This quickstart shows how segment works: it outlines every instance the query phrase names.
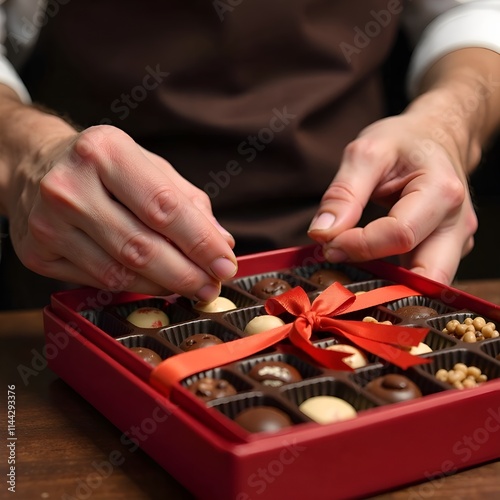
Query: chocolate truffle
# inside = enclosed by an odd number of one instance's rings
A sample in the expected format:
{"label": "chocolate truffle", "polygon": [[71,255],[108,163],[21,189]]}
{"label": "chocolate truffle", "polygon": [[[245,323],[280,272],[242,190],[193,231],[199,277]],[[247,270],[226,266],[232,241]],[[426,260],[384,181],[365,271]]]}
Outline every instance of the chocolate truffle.
{"label": "chocolate truffle", "polygon": [[438,312],[434,309],[429,307],[418,305],[409,305],[398,308],[395,313],[402,317],[406,322],[413,321],[417,321],[426,319],[437,316]]}
{"label": "chocolate truffle", "polygon": [[422,396],[422,393],[415,383],[403,375],[397,374],[387,374],[376,378],[368,383],[365,388],[369,392],[380,399],[386,404],[399,402],[414,399]]}
{"label": "chocolate truffle", "polygon": [[160,328],[164,326],[168,326],[170,323],[168,316],[160,309],[152,307],[142,307],[133,311],[127,316],[127,320],[131,323],[138,327],[143,328]]}
{"label": "chocolate truffle", "polygon": [[316,396],[305,400],[299,407],[300,411],[316,422],[322,424],[327,424],[350,419],[356,417],[357,413],[356,409],[346,401],[340,398],[332,396]]}
{"label": "chocolate truffle", "polygon": [[291,365],[287,363],[279,361],[261,361],[254,366],[248,373],[249,377],[268,387],[281,387],[282,385],[301,381],[302,377],[297,369]]}
{"label": "chocolate truffle", "polygon": [[332,284],[338,281],[342,285],[352,283],[352,280],[343,272],[331,269],[319,269],[310,276],[309,280],[314,283],[320,287],[326,288]]}
{"label": "chocolate truffle", "polygon": [[269,315],[261,315],[255,317],[248,322],[243,332],[248,335],[252,335],[275,328],[281,326],[285,324],[283,320],[277,316]]}
{"label": "chocolate truffle", "polygon": [[360,368],[366,366],[368,362],[366,356],[358,349],[350,345],[344,344],[335,344],[325,348],[328,350],[331,350],[340,352],[351,353],[351,355],[346,357],[341,360],[352,368],[355,369]]}
{"label": "chocolate truffle", "polygon": [[196,310],[207,313],[213,313],[222,312],[230,310],[236,309],[237,307],[231,300],[224,297],[219,296],[211,302],[198,302],[193,306]]}
{"label": "chocolate truffle", "polygon": [[131,347],[130,349],[134,354],[154,367],[155,367],[162,362],[162,358],[154,351],[148,348],[142,347]]}
{"label": "chocolate truffle", "polygon": [[223,397],[235,395],[237,392],[234,386],[224,379],[217,379],[210,377],[204,377],[192,383],[188,388],[192,393],[206,402]]}
{"label": "chocolate truffle", "polygon": [[292,425],[292,421],[288,415],[280,409],[268,406],[261,406],[257,407],[252,407],[244,410],[235,417],[234,421],[249,432],[276,432]]}
{"label": "chocolate truffle", "polygon": [[283,294],[291,289],[291,285],[286,281],[282,279],[273,277],[268,277],[262,279],[254,284],[250,290],[250,293],[261,299],[266,299]]}
{"label": "chocolate truffle", "polygon": [[185,339],[178,347],[184,351],[191,351],[197,349],[204,348],[223,343],[221,339],[211,334],[205,333],[199,333],[190,336]]}

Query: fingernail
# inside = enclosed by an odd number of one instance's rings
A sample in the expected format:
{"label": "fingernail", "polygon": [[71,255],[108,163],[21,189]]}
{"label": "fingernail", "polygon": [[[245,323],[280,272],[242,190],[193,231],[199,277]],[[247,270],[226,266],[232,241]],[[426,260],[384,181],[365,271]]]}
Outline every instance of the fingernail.
{"label": "fingernail", "polygon": [[214,260],[210,266],[212,272],[218,279],[223,280],[229,279],[233,277],[236,273],[237,267],[233,261],[226,257],[222,256]]}
{"label": "fingernail", "polygon": [[314,219],[309,227],[309,231],[324,230],[328,229],[332,227],[336,219],[334,215],[328,212],[324,212]]}
{"label": "fingernail", "polygon": [[196,295],[196,299],[202,302],[211,302],[219,296],[220,292],[220,287],[212,284],[209,284],[204,286],[198,291]]}
{"label": "fingernail", "polygon": [[349,259],[346,253],[339,249],[334,248],[330,248],[325,250],[324,253],[326,260],[333,263],[344,262]]}

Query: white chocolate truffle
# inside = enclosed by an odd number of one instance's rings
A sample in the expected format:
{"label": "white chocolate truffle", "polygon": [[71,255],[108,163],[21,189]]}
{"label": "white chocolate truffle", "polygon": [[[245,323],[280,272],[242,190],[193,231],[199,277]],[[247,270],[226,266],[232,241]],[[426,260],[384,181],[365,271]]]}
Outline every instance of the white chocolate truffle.
{"label": "white chocolate truffle", "polygon": [[344,344],[335,344],[325,348],[328,350],[332,350],[342,352],[351,353],[351,356],[345,357],[342,361],[354,369],[363,367],[367,365],[368,361],[365,355],[358,349],[350,345]]}
{"label": "white chocolate truffle", "polygon": [[248,335],[252,335],[260,333],[281,326],[285,324],[283,320],[277,316],[269,315],[261,315],[255,317],[248,322],[243,332]]}
{"label": "white chocolate truffle", "polygon": [[159,328],[170,325],[170,321],[167,315],[160,309],[152,307],[142,307],[133,311],[127,316],[127,320],[131,323],[138,327],[143,328]]}
{"label": "white chocolate truffle", "polygon": [[316,422],[322,424],[327,424],[350,419],[356,417],[357,413],[354,407],[344,400],[340,398],[332,396],[317,396],[305,400],[299,407],[300,411]]}
{"label": "white chocolate truffle", "polygon": [[193,306],[196,310],[207,313],[213,313],[222,312],[234,309],[237,307],[232,301],[224,297],[220,296],[213,301],[208,303],[202,302],[198,302]]}
{"label": "white chocolate truffle", "polygon": [[412,346],[409,352],[412,355],[419,355],[427,353],[432,352],[432,349],[426,344],[422,342],[421,342],[416,346]]}

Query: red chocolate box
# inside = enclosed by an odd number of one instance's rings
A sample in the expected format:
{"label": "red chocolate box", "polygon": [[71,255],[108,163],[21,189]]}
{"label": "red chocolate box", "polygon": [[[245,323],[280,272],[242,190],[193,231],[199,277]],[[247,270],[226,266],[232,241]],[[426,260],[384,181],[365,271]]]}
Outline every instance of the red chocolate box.
{"label": "red chocolate box", "polygon": [[[191,302],[179,296],[157,297],[84,288],[54,294],[44,316],[49,366],[61,377],[194,494],[206,499],[297,498],[334,499],[369,495],[416,481],[442,476],[473,465],[500,457],[500,365],[500,341],[493,324],[477,342],[466,342],[443,331],[451,319],[469,325],[479,316],[492,324],[500,322],[500,307],[380,261],[354,265],[334,265],[323,262],[319,247],[313,245],[240,257],[238,276],[223,285],[221,295],[234,302],[235,309],[213,313],[197,311]],[[314,396],[333,396],[344,400],[357,412],[354,418],[321,425],[301,411],[300,404]],[[389,374],[403,375],[419,388],[422,397],[387,405],[366,387],[374,378]],[[288,426],[268,432],[249,432],[234,420],[241,411],[265,405],[284,415]],[[267,301],[251,295],[252,285],[267,276],[289,282],[293,290]],[[139,327],[127,321],[128,314],[142,307],[160,309],[168,315],[169,325],[152,328]],[[255,335],[246,335],[243,328],[255,315],[278,315],[286,325]],[[324,287],[307,279],[319,269],[333,269],[347,275],[353,283]],[[333,344],[349,344],[363,351],[366,365],[355,369],[341,361],[348,354],[326,349]],[[184,353],[180,347],[187,337],[201,338],[204,334],[219,338],[221,344]],[[273,382],[270,386],[248,375],[262,361],[270,363]],[[164,360],[155,368],[132,352],[131,347],[152,349]],[[429,317],[398,315],[401,306],[422,306],[436,311]],[[459,363],[464,375],[455,369],[449,383],[434,376],[438,370],[452,370]],[[409,347],[424,342],[430,351],[416,356],[408,353]],[[202,395],[187,388],[208,376]],[[281,380],[276,371],[290,366],[295,377]]]}

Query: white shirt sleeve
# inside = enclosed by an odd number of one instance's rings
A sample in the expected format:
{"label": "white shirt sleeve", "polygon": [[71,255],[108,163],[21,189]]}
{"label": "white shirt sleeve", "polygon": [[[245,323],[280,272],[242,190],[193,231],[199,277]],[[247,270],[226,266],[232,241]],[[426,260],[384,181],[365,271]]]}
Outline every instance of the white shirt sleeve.
{"label": "white shirt sleeve", "polygon": [[416,42],[410,63],[407,79],[407,85],[410,98],[415,95],[420,80],[427,69],[441,57],[457,49],[469,47],[480,47],[489,49],[500,53],[500,0],[410,0],[405,12],[403,22],[411,41]]}
{"label": "white shirt sleeve", "polygon": [[[20,64],[32,48],[38,37],[40,27],[43,23],[43,17],[46,4],[46,0],[0,0],[0,82],[12,88],[19,96],[24,103],[31,103],[31,98],[16,69],[16,63]],[[14,62],[7,58],[7,43],[11,48]]]}

